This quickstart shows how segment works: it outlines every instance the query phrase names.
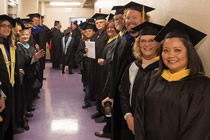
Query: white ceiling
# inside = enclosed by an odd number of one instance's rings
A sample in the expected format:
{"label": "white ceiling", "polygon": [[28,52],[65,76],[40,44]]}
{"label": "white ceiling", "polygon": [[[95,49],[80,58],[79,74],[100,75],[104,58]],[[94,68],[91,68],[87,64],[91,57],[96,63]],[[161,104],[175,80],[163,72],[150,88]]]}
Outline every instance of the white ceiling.
{"label": "white ceiling", "polygon": [[39,0],[39,2],[43,2],[41,1],[48,2],[81,2],[82,3],[84,8],[93,8],[94,6],[94,4],[96,0]]}

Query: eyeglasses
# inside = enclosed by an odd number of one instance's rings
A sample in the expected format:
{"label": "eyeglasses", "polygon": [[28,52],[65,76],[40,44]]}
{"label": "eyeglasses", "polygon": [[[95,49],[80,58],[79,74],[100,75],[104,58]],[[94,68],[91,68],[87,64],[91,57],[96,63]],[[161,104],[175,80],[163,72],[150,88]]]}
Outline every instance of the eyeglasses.
{"label": "eyeglasses", "polygon": [[11,25],[1,24],[0,27],[4,28],[8,28],[11,29],[13,27]]}
{"label": "eyeglasses", "polygon": [[140,45],[145,45],[146,43],[150,44],[150,45],[155,43],[156,41],[152,39],[150,40],[140,40]]}

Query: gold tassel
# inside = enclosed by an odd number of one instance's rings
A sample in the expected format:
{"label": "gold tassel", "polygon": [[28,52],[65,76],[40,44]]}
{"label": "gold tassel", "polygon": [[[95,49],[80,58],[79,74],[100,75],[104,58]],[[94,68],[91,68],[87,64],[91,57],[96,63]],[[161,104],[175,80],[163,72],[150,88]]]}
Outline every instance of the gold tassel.
{"label": "gold tassel", "polygon": [[18,25],[16,21],[15,31],[18,31]]}
{"label": "gold tassel", "polygon": [[0,122],[3,122],[3,119],[1,115],[0,116]]}
{"label": "gold tassel", "polygon": [[40,27],[42,24],[42,18],[40,14]]}
{"label": "gold tassel", "polygon": [[145,10],[143,5],[142,8],[142,21],[145,22]]}

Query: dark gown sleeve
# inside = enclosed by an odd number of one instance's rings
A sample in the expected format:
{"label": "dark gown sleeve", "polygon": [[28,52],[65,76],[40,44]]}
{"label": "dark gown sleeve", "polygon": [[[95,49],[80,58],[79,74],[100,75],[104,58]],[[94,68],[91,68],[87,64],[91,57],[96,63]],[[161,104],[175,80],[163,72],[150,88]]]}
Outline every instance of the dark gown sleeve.
{"label": "dark gown sleeve", "polygon": [[[203,78],[205,79],[201,79],[195,80],[192,82],[191,90],[193,94],[189,98],[191,99],[188,111],[185,118],[183,126],[180,131],[180,136],[179,140],[209,140],[210,138],[210,120],[209,122],[210,114],[210,82],[209,78]],[[194,87],[198,87],[199,88],[194,88]]]}
{"label": "dark gown sleeve", "polygon": [[129,73],[129,67],[131,66],[128,66],[125,71],[123,75],[120,83],[119,88],[120,94],[119,92],[121,107],[123,113],[123,117],[126,113],[132,113],[132,110],[131,109],[129,100],[130,98],[129,90],[130,88]]}
{"label": "dark gown sleeve", "polygon": [[23,69],[25,72],[25,66],[26,60],[24,51],[19,44],[18,46],[17,44],[17,52],[18,56],[17,54],[18,59],[17,63],[18,61],[18,67],[19,69]]}
{"label": "dark gown sleeve", "polygon": [[85,43],[81,40],[80,39],[80,43],[75,55],[75,59],[78,64],[79,64],[83,61],[84,57],[83,54],[85,54]]}
{"label": "dark gown sleeve", "polygon": [[140,88],[139,89],[136,101],[136,106],[134,112],[134,128],[135,136],[135,140],[145,140],[144,135],[145,131],[144,133],[144,94],[149,85],[150,80],[152,79],[152,74],[153,76],[155,72],[156,71],[152,72],[144,76],[142,84],[142,87]]}

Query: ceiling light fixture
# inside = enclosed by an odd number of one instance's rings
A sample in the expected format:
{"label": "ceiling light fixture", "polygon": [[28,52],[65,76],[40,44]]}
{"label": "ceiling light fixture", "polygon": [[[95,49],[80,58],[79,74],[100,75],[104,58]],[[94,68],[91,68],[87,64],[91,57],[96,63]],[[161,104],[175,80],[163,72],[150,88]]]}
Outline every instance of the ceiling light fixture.
{"label": "ceiling light fixture", "polygon": [[77,6],[81,5],[81,2],[50,2],[50,5],[53,6]]}

